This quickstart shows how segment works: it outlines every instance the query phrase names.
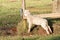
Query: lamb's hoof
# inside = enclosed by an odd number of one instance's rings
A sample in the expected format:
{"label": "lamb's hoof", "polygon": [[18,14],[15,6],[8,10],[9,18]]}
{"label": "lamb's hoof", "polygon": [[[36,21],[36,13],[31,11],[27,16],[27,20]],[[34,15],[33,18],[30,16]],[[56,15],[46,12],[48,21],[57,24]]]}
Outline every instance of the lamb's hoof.
{"label": "lamb's hoof", "polygon": [[30,31],[27,32],[30,33]]}

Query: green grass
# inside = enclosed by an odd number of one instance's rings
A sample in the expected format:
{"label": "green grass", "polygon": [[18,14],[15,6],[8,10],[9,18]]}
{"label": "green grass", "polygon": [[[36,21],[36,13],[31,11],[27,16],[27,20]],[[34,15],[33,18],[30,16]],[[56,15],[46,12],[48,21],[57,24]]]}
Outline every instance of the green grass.
{"label": "green grass", "polygon": [[60,40],[60,36],[58,35],[52,36],[54,35],[46,36],[39,36],[33,35],[35,36],[4,36],[6,37],[2,36],[0,38],[2,40]]}
{"label": "green grass", "polygon": [[[22,0],[17,0],[16,2],[12,2],[8,0],[0,0],[0,27],[17,27],[18,23],[20,23],[19,27],[21,28],[20,32],[22,32],[24,30],[23,27],[23,25],[22,27],[20,22],[21,20],[20,14],[20,11],[19,11],[21,7]],[[53,1],[51,0],[26,0],[26,8],[30,10],[31,14],[35,14],[46,13],[51,13],[52,9],[52,7],[50,3]],[[44,36],[40,36],[36,35],[38,36],[34,35],[32,36],[0,36],[0,40],[59,40],[60,39],[60,35],[52,35]],[[60,21],[58,20],[53,20],[54,22],[58,22],[59,24]]]}

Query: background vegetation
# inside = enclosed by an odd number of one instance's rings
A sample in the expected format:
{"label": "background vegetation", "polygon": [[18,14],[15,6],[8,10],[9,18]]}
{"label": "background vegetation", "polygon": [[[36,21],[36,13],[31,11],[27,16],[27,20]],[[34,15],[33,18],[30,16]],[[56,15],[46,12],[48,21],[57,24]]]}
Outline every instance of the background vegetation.
{"label": "background vegetation", "polygon": [[[23,25],[20,15],[20,10],[22,2],[22,0],[17,0],[13,1],[9,0],[0,0],[0,35],[2,35],[4,36],[0,36],[0,40],[59,40],[60,38],[60,34],[59,30],[60,32],[58,24],[59,26],[60,24],[59,25],[60,20],[58,19],[50,19],[51,22],[53,22],[54,26],[53,26],[55,31],[53,32],[56,32],[50,35],[43,35],[45,36],[41,35],[38,35],[37,30],[39,27],[33,30],[33,34],[32,32],[33,35],[31,35],[27,34],[26,31],[28,31],[23,29],[24,28]],[[53,0],[26,0],[26,9],[29,9],[31,13],[32,14],[36,15],[37,14],[47,13],[51,13],[52,11],[52,3],[51,5],[52,1]],[[20,27],[20,31],[21,35],[19,35],[17,36],[18,35],[12,36],[8,36],[4,35],[6,33],[8,29],[4,29],[7,28],[13,28],[14,27],[18,27],[18,30]],[[27,36],[25,36],[24,32],[25,33],[26,33],[26,35],[29,35]],[[11,32],[10,29],[9,31]],[[57,28],[57,26],[58,26],[58,27]],[[14,32],[13,31],[13,33],[14,33]]]}

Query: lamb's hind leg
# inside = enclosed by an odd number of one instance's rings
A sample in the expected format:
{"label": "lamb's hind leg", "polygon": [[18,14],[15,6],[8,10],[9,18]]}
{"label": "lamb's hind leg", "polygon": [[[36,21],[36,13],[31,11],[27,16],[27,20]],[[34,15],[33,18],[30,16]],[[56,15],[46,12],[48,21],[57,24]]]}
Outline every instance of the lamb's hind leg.
{"label": "lamb's hind leg", "polygon": [[46,30],[47,34],[50,34],[50,32],[49,32],[47,27],[43,28]]}
{"label": "lamb's hind leg", "polygon": [[50,34],[50,31],[49,33],[48,28],[44,29],[46,30],[47,34]]}
{"label": "lamb's hind leg", "polygon": [[47,33],[48,34],[50,34],[49,30],[48,32],[48,27],[45,25],[41,25],[43,28]]}
{"label": "lamb's hind leg", "polygon": [[51,34],[52,32],[52,31],[49,25],[48,28],[50,32]]}

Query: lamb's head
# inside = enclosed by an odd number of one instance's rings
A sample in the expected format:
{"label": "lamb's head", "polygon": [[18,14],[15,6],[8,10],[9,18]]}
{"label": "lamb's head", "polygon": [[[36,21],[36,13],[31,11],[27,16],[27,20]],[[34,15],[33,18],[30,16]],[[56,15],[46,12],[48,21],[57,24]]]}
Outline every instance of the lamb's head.
{"label": "lamb's head", "polygon": [[24,16],[29,16],[30,14],[29,10],[25,10],[24,12]]}

